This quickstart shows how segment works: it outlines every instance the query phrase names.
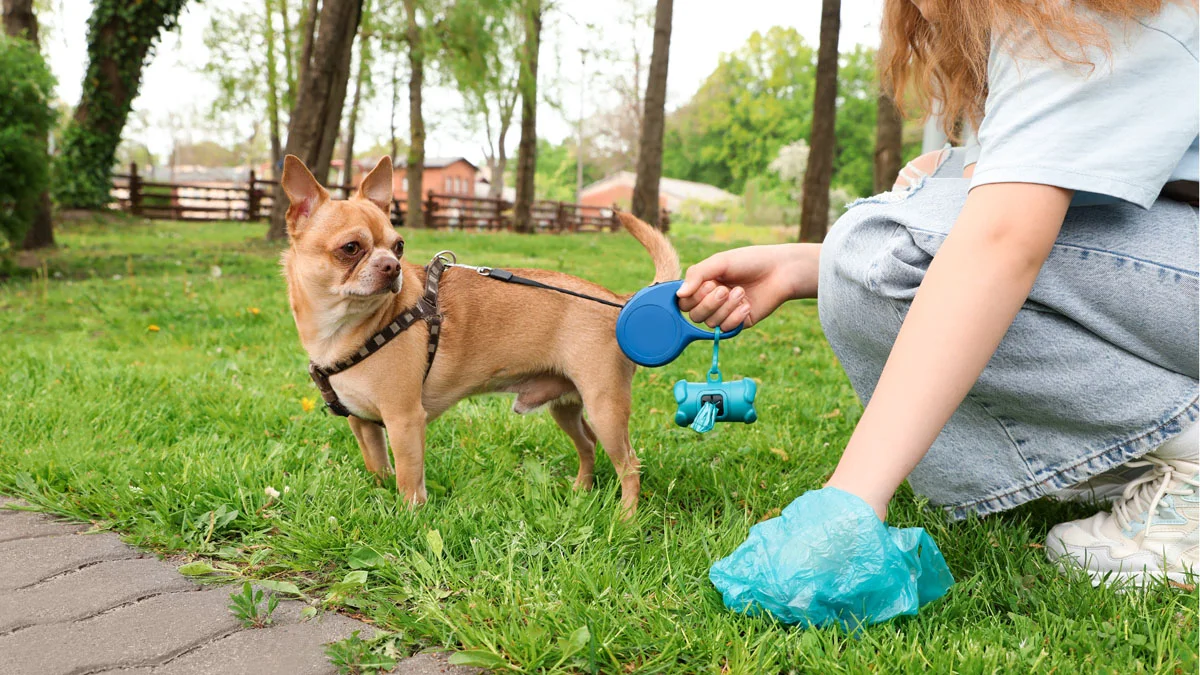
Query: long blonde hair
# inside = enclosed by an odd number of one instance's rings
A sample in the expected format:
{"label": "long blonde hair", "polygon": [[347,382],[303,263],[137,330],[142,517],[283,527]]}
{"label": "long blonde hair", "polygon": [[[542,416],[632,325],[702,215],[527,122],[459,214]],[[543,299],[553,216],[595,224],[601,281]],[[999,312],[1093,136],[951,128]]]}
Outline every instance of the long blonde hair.
{"label": "long blonde hair", "polygon": [[[1128,21],[1159,13],[1167,0],[924,0],[926,14],[935,19],[931,23],[911,0],[885,0],[881,45],[878,53],[881,86],[898,101],[914,96],[926,116],[931,113],[934,99],[938,102],[942,128],[950,136],[956,138],[960,119],[977,127],[982,120],[987,92],[987,68],[991,36],[1012,29],[1031,28],[1052,56],[1074,64],[1088,65],[1088,49],[1109,50],[1107,31],[1096,20],[1094,15]],[[1081,7],[1091,10],[1095,15],[1078,11]]]}

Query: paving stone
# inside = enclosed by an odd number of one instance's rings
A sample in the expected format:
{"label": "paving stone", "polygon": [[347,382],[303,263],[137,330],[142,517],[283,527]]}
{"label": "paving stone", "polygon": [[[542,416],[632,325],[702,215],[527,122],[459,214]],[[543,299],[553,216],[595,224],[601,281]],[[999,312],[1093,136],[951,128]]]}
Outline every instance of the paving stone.
{"label": "paving stone", "polygon": [[241,626],[227,608],[230,592],[227,587],[209,590],[161,595],[81,621],[32,626],[0,638],[0,672],[9,675],[64,675],[116,667],[159,664],[174,656],[237,630]]}
{"label": "paving stone", "polygon": [[[400,662],[395,669],[391,671],[391,675],[479,675],[485,671],[478,668],[450,665],[447,660],[449,654],[420,654]],[[288,673],[327,672],[332,673],[337,671],[330,665],[328,670],[306,671],[274,671],[264,659],[257,662],[257,669],[225,671],[221,670],[199,671],[207,675],[248,672],[259,673],[283,672]],[[90,675],[161,675],[169,670],[151,668],[129,668],[116,670],[108,670]]]}
{"label": "paving stone", "polygon": [[30,511],[16,511],[4,508],[6,515],[0,519],[0,542],[22,539],[57,535],[78,533],[88,528],[87,524],[53,519],[43,514]]}
{"label": "paving stone", "polygon": [[142,558],[102,562],[20,590],[0,594],[0,635],[25,626],[82,619],[123,604],[143,599],[158,593],[194,590],[197,586],[178,573],[173,565],[151,558]]}
{"label": "paving stone", "polygon": [[[334,675],[337,671],[324,652],[326,644],[349,637],[356,629],[365,640],[375,633],[359,621],[335,614],[327,614],[301,623],[282,623],[265,628],[244,630],[206,645],[153,671],[155,675],[208,675],[214,673],[225,675]],[[301,603],[284,603],[292,604],[302,607]]]}
{"label": "paving stone", "polygon": [[[176,572],[175,566],[140,554],[110,533],[88,535],[74,534],[88,525],[61,522],[43,514],[3,508],[24,503],[0,494],[0,675],[48,675],[76,673],[123,675],[220,675],[320,674],[337,672],[324,653],[325,645],[359,631],[364,640],[375,633],[370,625],[332,613],[301,623],[302,602],[283,600],[274,614],[272,627],[245,630],[227,609],[232,586],[203,590]],[[448,665],[446,654],[423,654],[402,661],[393,672],[402,675],[474,675],[481,670]]]}
{"label": "paving stone", "polygon": [[90,535],[72,534],[16,540],[0,543],[0,591],[7,591],[30,585],[57,574],[78,569],[87,564],[108,560],[125,559],[139,557],[138,552],[122,543],[117,535],[110,533],[99,533]]}
{"label": "paving stone", "polygon": [[483,672],[482,669],[470,667],[450,665],[448,661],[449,654],[442,653],[438,654],[419,654],[399,663],[393,673],[397,675],[475,675]]}

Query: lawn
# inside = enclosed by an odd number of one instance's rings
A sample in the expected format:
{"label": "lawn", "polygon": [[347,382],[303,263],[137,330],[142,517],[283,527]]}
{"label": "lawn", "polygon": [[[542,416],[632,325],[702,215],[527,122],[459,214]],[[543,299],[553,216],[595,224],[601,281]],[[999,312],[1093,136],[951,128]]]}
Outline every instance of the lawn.
{"label": "lawn", "polygon": [[[802,630],[726,611],[707,577],[708,566],[742,542],[749,527],[827,478],[862,409],[822,336],[814,303],[795,303],[721,349],[724,375],[759,379],[758,424],[721,426],[706,436],[673,426],[670,385],[679,377],[700,378],[710,356],[698,345],[665,369],[638,371],[631,434],[644,467],[640,509],[632,523],[616,518],[619,487],[607,458],[598,458],[596,490],[573,493],[576,451],[547,415],[514,416],[507,396],[467,400],[430,426],[428,436],[429,503],[415,512],[404,508],[392,485],[375,485],[344,420],[322,413],[287,306],[276,248],[261,242],[262,225],[159,223],[119,220],[71,222],[58,233],[64,246],[37,274],[0,281],[0,492],[24,497],[40,507],[122,533],[134,545],[213,564],[221,577],[266,579],[293,584],[315,603],[363,617],[393,635],[378,648],[406,654],[431,646],[470,651],[476,660],[519,671],[628,673],[931,672],[1196,673],[1197,592],[1161,588],[1121,594],[1057,574],[1040,545],[1053,523],[1087,514],[1085,507],[1040,503],[987,519],[952,524],[904,491],[891,510],[892,525],[926,527],[939,544],[958,582],[947,596],[915,616],[847,635],[838,630]],[[629,293],[652,278],[650,260],[628,235],[525,236],[409,232],[408,256],[421,261],[448,247],[465,263],[562,269]],[[675,243],[686,264],[750,234],[727,226],[716,242],[694,226],[677,228]]]}

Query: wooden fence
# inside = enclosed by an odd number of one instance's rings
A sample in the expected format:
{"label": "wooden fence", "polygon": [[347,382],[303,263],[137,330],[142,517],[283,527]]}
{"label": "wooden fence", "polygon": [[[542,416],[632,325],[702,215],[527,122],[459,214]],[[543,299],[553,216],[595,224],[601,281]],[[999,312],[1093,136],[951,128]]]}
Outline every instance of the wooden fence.
{"label": "wooden fence", "polygon": [[[259,221],[268,219],[272,209],[277,182],[258,178],[252,169],[245,184],[188,184],[145,180],[139,175],[137,164],[130,164],[128,173],[113,175],[112,203],[119,209],[144,218],[192,221]],[[423,227],[430,229],[486,231],[511,231],[514,225],[513,204],[502,199],[437,193],[430,189],[422,203]],[[531,203],[531,218],[535,231],[552,233],[612,231],[620,228],[614,208],[543,200]],[[405,220],[406,203],[395,200],[390,215],[393,225],[402,226]],[[333,185],[326,189],[345,198],[354,192],[355,186]],[[660,215],[660,225],[665,232],[669,225],[669,212],[664,209]]]}

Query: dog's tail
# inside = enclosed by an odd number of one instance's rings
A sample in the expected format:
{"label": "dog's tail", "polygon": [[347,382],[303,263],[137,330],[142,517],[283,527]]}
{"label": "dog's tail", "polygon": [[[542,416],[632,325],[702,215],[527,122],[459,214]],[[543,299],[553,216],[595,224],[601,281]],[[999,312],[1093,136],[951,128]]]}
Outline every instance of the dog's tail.
{"label": "dog's tail", "polygon": [[677,253],[663,234],[648,224],[628,213],[622,212],[617,212],[617,216],[626,230],[646,248],[652,258],[655,268],[654,283],[658,283],[681,278],[681,267]]}

